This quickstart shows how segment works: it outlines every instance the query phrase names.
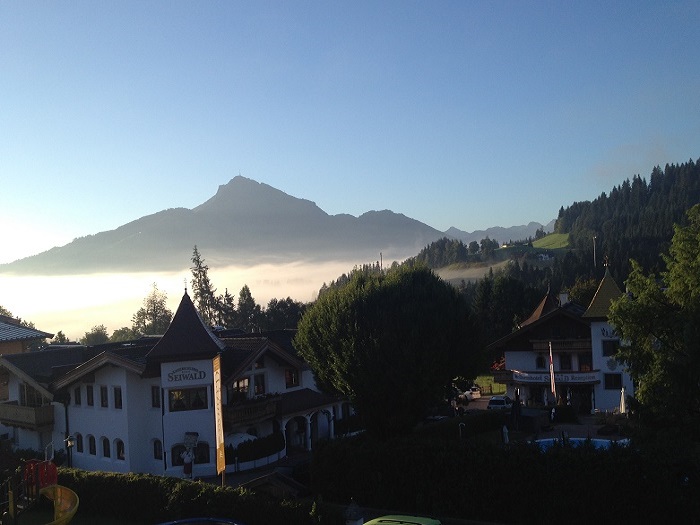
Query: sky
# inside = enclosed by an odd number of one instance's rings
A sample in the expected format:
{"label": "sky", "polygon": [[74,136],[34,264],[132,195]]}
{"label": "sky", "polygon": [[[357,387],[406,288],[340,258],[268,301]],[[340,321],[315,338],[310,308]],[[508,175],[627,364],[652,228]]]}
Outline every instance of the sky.
{"label": "sky", "polygon": [[638,173],[647,178],[654,166],[700,159],[700,2],[693,1],[389,1],[147,1],[35,1],[0,2],[0,263],[14,261],[168,208],[198,206],[238,174],[314,202],[329,215],[391,209],[443,231],[453,226],[465,231],[554,220],[562,206],[595,198]]}

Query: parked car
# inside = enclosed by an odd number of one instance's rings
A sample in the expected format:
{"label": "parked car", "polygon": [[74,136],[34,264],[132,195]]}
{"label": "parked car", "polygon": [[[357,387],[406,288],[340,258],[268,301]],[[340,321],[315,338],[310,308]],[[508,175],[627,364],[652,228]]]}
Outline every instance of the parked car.
{"label": "parked car", "polygon": [[365,525],[441,525],[440,521],[435,519],[424,517],[401,515],[386,515],[366,522]]}
{"label": "parked car", "polygon": [[475,385],[470,388],[468,392],[472,400],[481,398],[481,389],[477,386]]}
{"label": "parked car", "polygon": [[514,401],[507,396],[499,395],[495,395],[497,396],[492,396],[487,405],[487,409],[492,410],[506,410],[511,409]]}

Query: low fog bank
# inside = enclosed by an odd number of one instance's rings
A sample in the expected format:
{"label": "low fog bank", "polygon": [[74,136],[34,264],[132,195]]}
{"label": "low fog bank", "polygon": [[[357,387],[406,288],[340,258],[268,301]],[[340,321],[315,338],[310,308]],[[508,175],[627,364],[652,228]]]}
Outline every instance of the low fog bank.
{"label": "low fog bank", "polygon": [[[177,272],[157,272],[52,276],[24,276],[0,275],[0,305],[11,311],[14,316],[33,323],[37,329],[54,334],[61,330],[71,341],[79,339],[94,326],[105,325],[109,334],[120,327],[130,327],[132,317],[143,305],[143,300],[152,290],[153,283],[168,296],[168,306],[174,313],[186,288],[191,295],[191,271],[187,268]],[[334,280],[344,273],[348,273],[355,267],[372,261],[339,261],[316,263],[301,262],[280,264],[264,264],[248,267],[231,266],[214,269],[205,258],[205,264],[210,265],[209,276],[219,295],[227,290],[237,299],[242,287],[247,284],[256,303],[265,307],[271,298],[283,299],[289,297],[297,301],[307,302],[315,299],[321,286]],[[384,261],[385,267],[392,263]]]}

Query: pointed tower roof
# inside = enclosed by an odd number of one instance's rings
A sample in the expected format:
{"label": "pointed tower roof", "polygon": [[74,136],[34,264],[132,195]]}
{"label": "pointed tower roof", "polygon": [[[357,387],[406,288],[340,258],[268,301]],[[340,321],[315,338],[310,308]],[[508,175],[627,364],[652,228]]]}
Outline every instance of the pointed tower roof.
{"label": "pointed tower roof", "polygon": [[520,324],[521,327],[526,326],[538,320],[549,313],[555,310],[560,306],[559,299],[552,293],[548,290],[547,294],[538,305],[529,317]]}
{"label": "pointed tower roof", "polygon": [[591,319],[592,318],[607,319],[610,305],[612,300],[619,298],[623,293],[618,286],[610,274],[608,268],[606,267],[605,275],[601,281],[595,294],[583,317]]}
{"label": "pointed tower roof", "polygon": [[225,345],[203,322],[188,294],[185,292],[171,323],[164,335],[146,356],[149,362],[157,361],[162,362],[213,358],[216,354],[224,349]]}

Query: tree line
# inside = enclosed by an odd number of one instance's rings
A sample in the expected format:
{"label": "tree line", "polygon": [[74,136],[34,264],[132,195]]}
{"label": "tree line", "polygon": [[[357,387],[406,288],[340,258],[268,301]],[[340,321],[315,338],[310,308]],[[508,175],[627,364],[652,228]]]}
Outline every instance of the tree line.
{"label": "tree line", "polygon": [[[209,268],[196,245],[193,251],[190,283],[193,302],[204,323],[209,326],[236,329],[250,333],[295,328],[308,305],[288,297],[283,299],[271,298],[266,307],[259,305],[255,300],[248,285],[243,285],[236,299],[226,288],[223,294],[217,294],[217,290],[208,275]],[[131,326],[124,326],[115,330],[110,334],[104,324],[95,325],[79,339],[80,344],[91,345],[134,340],[147,335],[163,335],[169,326],[174,314],[167,306],[167,294],[158,288],[157,283],[153,283],[152,289],[144,299],[141,307],[132,315]],[[70,342],[63,332],[59,331],[50,342],[56,344],[65,344]]]}

